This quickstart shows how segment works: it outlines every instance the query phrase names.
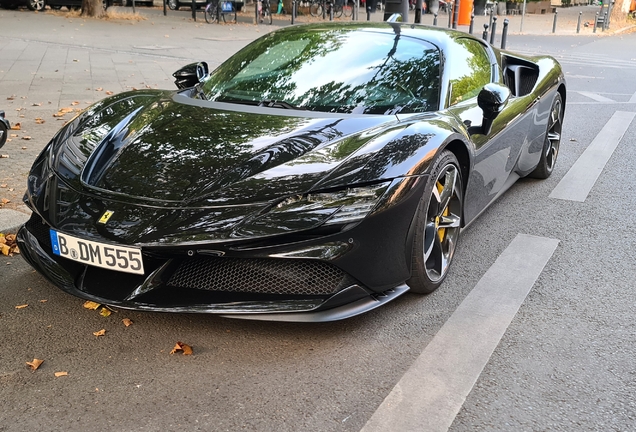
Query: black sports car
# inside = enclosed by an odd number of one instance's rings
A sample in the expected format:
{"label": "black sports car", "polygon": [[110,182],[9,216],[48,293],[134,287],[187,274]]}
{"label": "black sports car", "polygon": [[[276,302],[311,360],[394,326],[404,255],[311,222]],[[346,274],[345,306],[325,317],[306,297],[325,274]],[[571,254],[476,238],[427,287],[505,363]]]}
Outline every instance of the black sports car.
{"label": "black sports car", "polygon": [[213,313],[240,318],[297,321],[325,321],[346,318],[372,309],[408,291],[430,293],[440,285],[448,273],[461,230],[521,176],[549,177],[558,154],[566,91],[560,64],[550,57],[525,57],[498,50],[470,35],[456,31],[397,23],[355,23],[293,26],[262,36],[208,74],[206,63],[192,64],[174,73],[179,91],[136,91],[119,94],[95,104],[62,128],[33,164],[24,200],[34,213],[17,235],[24,258],[61,289],[83,298],[124,308],[160,311]]}

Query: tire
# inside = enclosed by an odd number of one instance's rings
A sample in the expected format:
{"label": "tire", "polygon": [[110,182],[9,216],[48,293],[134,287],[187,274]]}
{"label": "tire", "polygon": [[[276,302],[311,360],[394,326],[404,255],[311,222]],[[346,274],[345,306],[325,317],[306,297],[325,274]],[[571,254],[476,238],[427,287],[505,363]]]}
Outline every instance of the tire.
{"label": "tire", "polygon": [[350,4],[352,3],[347,2],[343,7],[343,13],[345,17],[351,17],[353,13],[353,6]]}
{"label": "tire", "polygon": [[407,282],[412,292],[423,294],[429,294],[439,287],[447,275],[452,261],[460,233],[463,201],[463,185],[461,172],[459,164],[453,153],[449,151],[444,151],[433,163],[430,175],[420,202],[415,220],[415,233],[413,242],[411,278]]}
{"label": "tire", "polygon": [[27,5],[28,8],[33,11],[39,11],[43,10],[46,4],[45,0],[28,0]]}
{"label": "tire", "polygon": [[178,0],[167,0],[167,6],[172,10],[179,10],[179,5]]}
{"label": "tire", "polygon": [[551,175],[557,160],[562,133],[563,105],[561,95],[557,92],[552,103],[548,121],[544,143],[540,160],[536,168],[528,177],[540,179],[546,179]]}
{"label": "tire", "polygon": [[5,124],[1,121],[0,122],[0,147],[1,149],[6,142],[8,133],[8,130]]}
{"label": "tire", "polygon": [[310,6],[309,11],[311,16],[315,17],[322,16],[322,5],[319,3],[311,3]]}
{"label": "tire", "polygon": [[334,9],[334,18],[340,18],[343,14],[343,7],[340,5],[332,5],[332,6]]}

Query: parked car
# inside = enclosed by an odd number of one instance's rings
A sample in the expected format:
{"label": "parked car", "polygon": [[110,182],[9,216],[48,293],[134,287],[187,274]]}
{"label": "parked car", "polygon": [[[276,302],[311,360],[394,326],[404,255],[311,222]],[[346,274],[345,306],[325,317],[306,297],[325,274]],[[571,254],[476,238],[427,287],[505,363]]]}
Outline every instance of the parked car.
{"label": "parked car", "polygon": [[30,10],[39,11],[43,10],[46,5],[46,0],[0,0],[0,7],[8,9],[13,9],[22,6],[27,6]]}
{"label": "parked car", "polygon": [[[47,6],[51,7],[51,9],[60,9],[65,6],[69,9],[80,9],[82,4],[82,0],[0,0],[0,7],[7,8],[15,8],[21,6],[25,6],[32,10],[37,11],[43,10]],[[103,0],[102,2],[105,9],[108,1],[109,5],[116,4],[120,4],[124,3],[128,6],[132,6],[132,0]],[[137,5],[142,5],[153,6],[153,0],[145,1],[141,0],[134,3]]]}
{"label": "parked car", "polygon": [[291,26],[267,34],[240,50],[211,73],[204,62],[190,64],[174,73],[179,91],[142,89],[113,96],[92,105],[62,128],[46,146],[31,168],[24,200],[34,213],[17,235],[21,254],[32,266],[65,292],[99,303],[140,310],[212,313],[239,318],[291,321],[329,321],[350,317],[377,307],[409,291],[426,295],[440,286],[450,270],[461,231],[521,177],[547,178],[553,171],[559,150],[566,97],[565,77],[558,62],[549,56],[526,56],[496,49],[481,39],[460,31],[402,23],[358,22]]}

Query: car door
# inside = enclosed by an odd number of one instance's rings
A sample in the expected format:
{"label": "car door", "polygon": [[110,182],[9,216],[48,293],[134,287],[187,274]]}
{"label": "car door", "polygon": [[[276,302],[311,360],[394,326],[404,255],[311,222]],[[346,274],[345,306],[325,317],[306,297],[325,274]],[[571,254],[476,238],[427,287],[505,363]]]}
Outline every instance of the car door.
{"label": "car door", "polygon": [[[511,96],[503,110],[494,121],[489,134],[471,133],[471,140],[474,146],[474,163],[466,188],[464,208],[464,221],[468,223],[483,211],[487,205],[512,184],[518,177],[513,170],[526,140],[530,125],[530,119],[522,105],[526,103]],[[470,38],[457,38],[453,44],[448,66],[449,92],[447,99],[449,111],[458,117],[466,127],[475,132],[482,123],[483,114],[477,103],[477,97],[484,85],[493,82],[501,83],[501,72],[492,50],[480,41]]]}

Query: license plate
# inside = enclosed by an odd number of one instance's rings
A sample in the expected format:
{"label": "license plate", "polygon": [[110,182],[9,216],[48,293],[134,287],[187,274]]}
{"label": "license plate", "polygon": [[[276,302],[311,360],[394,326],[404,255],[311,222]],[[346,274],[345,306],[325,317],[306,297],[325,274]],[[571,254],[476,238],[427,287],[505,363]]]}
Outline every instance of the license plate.
{"label": "license plate", "polygon": [[142,256],[139,248],[121,246],[96,242],[78,238],[50,229],[50,235],[53,253],[71,260],[94,266],[122,272],[137,274],[144,274]]}

